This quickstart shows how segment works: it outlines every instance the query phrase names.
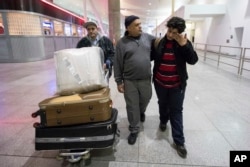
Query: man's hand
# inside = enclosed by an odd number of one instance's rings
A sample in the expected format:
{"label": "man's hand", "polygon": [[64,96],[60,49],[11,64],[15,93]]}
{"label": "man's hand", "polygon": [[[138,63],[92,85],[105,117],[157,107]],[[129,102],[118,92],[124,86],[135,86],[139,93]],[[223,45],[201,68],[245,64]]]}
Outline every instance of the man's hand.
{"label": "man's hand", "polygon": [[123,83],[119,85],[118,84],[117,88],[120,93],[124,93],[124,84]]}
{"label": "man's hand", "polygon": [[106,70],[106,64],[104,62],[103,67],[103,69]]}
{"label": "man's hand", "polygon": [[174,37],[174,38],[178,43],[180,46],[183,46],[187,44],[187,38],[186,34],[182,35],[184,34],[176,34]]}

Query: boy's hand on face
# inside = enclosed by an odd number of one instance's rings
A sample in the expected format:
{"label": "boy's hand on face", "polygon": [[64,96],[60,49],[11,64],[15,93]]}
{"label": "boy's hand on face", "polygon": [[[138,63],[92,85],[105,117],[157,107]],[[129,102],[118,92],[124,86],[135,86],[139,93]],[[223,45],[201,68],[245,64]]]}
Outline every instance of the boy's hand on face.
{"label": "boy's hand on face", "polygon": [[185,32],[185,34],[181,34],[177,33],[174,37],[174,38],[178,43],[181,47],[182,46],[186,45],[187,41],[187,37]]}

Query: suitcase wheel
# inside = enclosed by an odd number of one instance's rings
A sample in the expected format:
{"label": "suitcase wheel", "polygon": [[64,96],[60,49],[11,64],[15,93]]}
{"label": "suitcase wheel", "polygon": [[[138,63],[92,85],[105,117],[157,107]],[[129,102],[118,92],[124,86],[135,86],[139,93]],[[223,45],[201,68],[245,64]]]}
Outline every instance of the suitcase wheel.
{"label": "suitcase wheel", "polygon": [[82,156],[78,155],[74,155],[70,156],[67,160],[69,161],[67,162],[74,163],[79,162],[82,158]]}
{"label": "suitcase wheel", "polygon": [[32,119],[33,118],[36,118],[38,116],[37,112],[35,112],[31,114]]}
{"label": "suitcase wheel", "polygon": [[87,153],[83,155],[82,154],[82,159],[86,160],[89,159],[90,159],[90,152]]}
{"label": "suitcase wheel", "polygon": [[40,123],[36,122],[33,124],[34,129],[35,128],[43,127],[42,126]]}
{"label": "suitcase wheel", "polygon": [[57,154],[56,159],[60,161],[64,159],[62,156],[58,155]]}

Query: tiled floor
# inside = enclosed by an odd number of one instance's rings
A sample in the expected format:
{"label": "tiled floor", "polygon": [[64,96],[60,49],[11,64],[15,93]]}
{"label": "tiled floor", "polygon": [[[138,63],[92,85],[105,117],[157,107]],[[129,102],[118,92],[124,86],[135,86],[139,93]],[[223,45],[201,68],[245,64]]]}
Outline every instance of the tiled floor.
{"label": "tiled floor", "polygon": [[[250,80],[239,77],[231,73],[213,67],[201,61],[194,66],[188,66],[189,76],[188,84],[184,106],[184,123],[186,142],[186,146],[188,151],[188,155],[186,159],[180,158],[172,146],[172,138],[169,124],[166,132],[160,132],[158,128],[159,120],[157,101],[156,95],[154,94],[146,113],[146,121],[141,126],[141,131],[136,144],[132,146],[127,144],[127,137],[129,133],[124,100],[123,95],[117,92],[113,77],[110,81],[111,93],[114,105],[119,110],[119,126],[121,133],[120,141],[117,146],[116,150],[111,149],[91,150],[91,160],[87,162],[86,166],[97,167],[141,167],[204,166],[229,166],[229,150],[250,150]],[[55,71],[53,58],[45,61],[15,64],[0,64],[0,163],[0,167],[32,167],[83,166],[84,162],[74,165],[70,164],[66,161],[59,161],[55,158],[59,151],[34,151],[34,132],[33,123],[40,120],[37,118],[32,118],[30,114],[38,109],[38,103],[45,98],[50,97],[54,94],[56,89],[55,82]]]}

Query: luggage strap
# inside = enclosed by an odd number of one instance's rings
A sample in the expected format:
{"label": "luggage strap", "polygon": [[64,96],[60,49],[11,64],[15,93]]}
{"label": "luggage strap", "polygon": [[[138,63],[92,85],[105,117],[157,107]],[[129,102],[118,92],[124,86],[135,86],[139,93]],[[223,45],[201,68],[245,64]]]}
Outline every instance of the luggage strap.
{"label": "luggage strap", "polygon": [[114,138],[114,134],[111,134],[106,136],[101,136],[85,137],[74,137],[62,138],[58,137],[57,139],[57,137],[53,138],[36,138],[35,142],[38,143],[62,143],[79,142],[86,142],[103,141],[112,140]]}

